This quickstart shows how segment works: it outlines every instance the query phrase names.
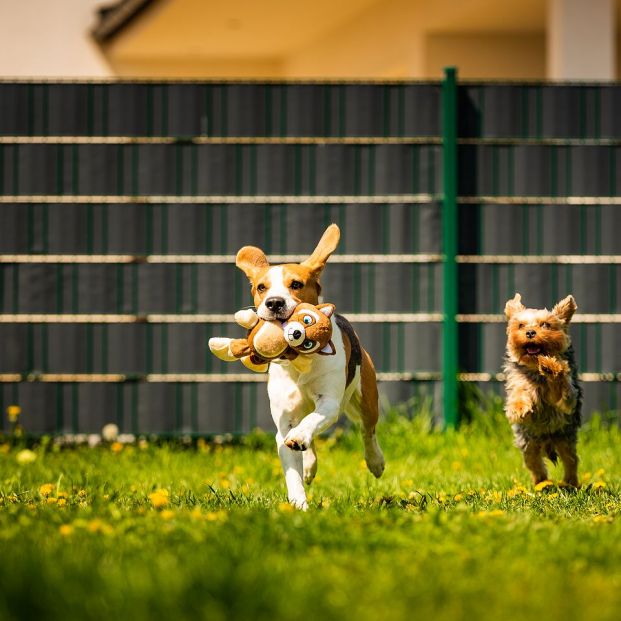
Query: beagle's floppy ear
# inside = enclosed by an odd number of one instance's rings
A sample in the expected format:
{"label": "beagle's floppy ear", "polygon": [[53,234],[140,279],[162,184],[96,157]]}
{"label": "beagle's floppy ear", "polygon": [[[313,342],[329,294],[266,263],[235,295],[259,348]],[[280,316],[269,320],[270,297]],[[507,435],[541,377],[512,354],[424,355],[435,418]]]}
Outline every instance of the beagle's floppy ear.
{"label": "beagle's floppy ear", "polygon": [[257,272],[269,267],[269,263],[263,251],[257,247],[249,246],[245,246],[238,251],[236,258],[236,266],[243,271],[251,282],[252,282]]}
{"label": "beagle's floppy ear", "polygon": [[319,274],[323,269],[328,259],[336,248],[340,239],[340,228],[334,223],[327,228],[312,254],[304,261],[300,264]]}
{"label": "beagle's floppy ear", "polygon": [[505,314],[507,319],[510,320],[513,315],[518,312],[525,310],[525,306],[521,302],[521,295],[517,292],[512,300],[507,301],[505,308]]}
{"label": "beagle's floppy ear", "polygon": [[560,319],[566,324],[569,324],[570,320],[577,309],[577,305],[572,295],[569,295],[557,303],[552,310],[552,313]]}

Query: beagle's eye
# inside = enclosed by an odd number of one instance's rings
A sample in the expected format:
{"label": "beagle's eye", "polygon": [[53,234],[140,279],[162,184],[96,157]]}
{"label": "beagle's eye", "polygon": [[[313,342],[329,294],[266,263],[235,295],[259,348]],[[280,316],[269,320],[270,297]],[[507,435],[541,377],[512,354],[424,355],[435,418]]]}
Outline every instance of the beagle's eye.
{"label": "beagle's eye", "polygon": [[309,350],[313,348],[315,344],[312,340],[305,340],[302,345],[302,348],[306,350]]}
{"label": "beagle's eye", "polygon": [[302,318],[302,323],[303,321],[304,325],[311,325],[313,322],[312,316],[306,315]]}
{"label": "beagle's eye", "polygon": [[542,322],[540,325],[541,328],[548,329],[550,328],[550,324],[547,322]]}
{"label": "beagle's eye", "polygon": [[304,284],[302,282],[295,280],[291,282],[290,287],[291,289],[298,290],[302,288],[303,288]]}
{"label": "beagle's eye", "polygon": [[265,291],[266,290],[266,286],[262,283],[261,282],[258,286],[257,284],[257,291],[261,293]]}
{"label": "beagle's eye", "polygon": [[522,323],[519,324],[519,329],[520,329],[524,328],[524,324]]}

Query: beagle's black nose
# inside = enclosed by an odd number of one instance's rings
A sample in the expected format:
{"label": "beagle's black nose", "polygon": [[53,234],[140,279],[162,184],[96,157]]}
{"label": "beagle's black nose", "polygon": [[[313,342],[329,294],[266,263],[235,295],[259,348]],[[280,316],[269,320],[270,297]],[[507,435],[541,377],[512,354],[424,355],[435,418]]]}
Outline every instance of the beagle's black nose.
{"label": "beagle's black nose", "polygon": [[265,300],[265,305],[267,308],[269,310],[276,313],[283,309],[285,306],[285,299],[281,297],[272,297]]}
{"label": "beagle's black nose", "polygon": [[536,335],[536,331],[534,330],[528,330],[526,333],[527,338],[531,339],[535,337]]}

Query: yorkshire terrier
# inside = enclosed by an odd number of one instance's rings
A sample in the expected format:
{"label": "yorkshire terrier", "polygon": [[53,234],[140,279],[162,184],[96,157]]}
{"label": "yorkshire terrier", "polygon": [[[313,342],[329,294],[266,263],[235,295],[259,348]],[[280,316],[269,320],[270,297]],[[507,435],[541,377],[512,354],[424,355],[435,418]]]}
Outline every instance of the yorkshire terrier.
{"label": "yorkshire terrier", "polygon": [[577,370],[568,330],[569,323],[577,307],[574,297],[570,295],[557,303],[551,311],[526,308],[521,302],[521,295],[517,292],[515,297],[506,303],[505,312],[508,321],[507,330],[508,336],[504,369],[506,376],[506,388],[507,396],[505,412],[514,432],[516,446],[522,451],[525,465],[530,472],[535,485],[549,478],[543,458],[547,456],[555,464],[559,455],[564,467],[564,484],[578,488],[577,433],[581,423],[582,391],[577,378]]}

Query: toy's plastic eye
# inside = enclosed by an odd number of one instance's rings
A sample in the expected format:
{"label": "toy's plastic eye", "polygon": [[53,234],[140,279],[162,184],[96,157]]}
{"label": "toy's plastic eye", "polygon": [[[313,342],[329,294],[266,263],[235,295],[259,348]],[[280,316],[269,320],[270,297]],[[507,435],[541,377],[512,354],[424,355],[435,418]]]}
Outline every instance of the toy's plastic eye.
{"label": "toy's plastic eye", "polygon": [[302,289],[304,285],[302,282],[295,280],[291,282],[290,288],[296,290]]}
{"label": "toy's plastic eye", "polygon": [[314,341],[310,340],[307,340],[303,342],[302,347],[303,349],[308,350],[309,350],[313,348],[315,344]]}
{"label": "toy's plastic eye", "polygon": [[311,325],[313,322],[313,320],[311,316],[310,315],[306,315],[302,318],[302,323],[303,321],[304,325]]}

